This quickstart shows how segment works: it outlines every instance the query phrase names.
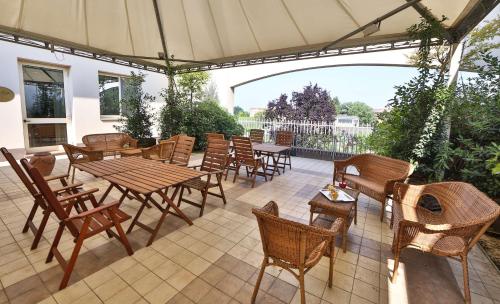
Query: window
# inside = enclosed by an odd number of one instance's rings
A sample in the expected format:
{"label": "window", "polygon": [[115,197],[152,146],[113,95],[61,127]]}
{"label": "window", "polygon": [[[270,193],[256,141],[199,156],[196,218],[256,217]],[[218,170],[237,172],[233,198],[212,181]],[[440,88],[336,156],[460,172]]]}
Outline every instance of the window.
{"label": "window", "polygon": [[64,91],[64,82],[63,71],[59,70],[25,65],[23,68],[24,90],[26,109],[26,118],[66,118]]}
{"label": "window", "polygon": [[114,117],[119,116],[121,112],[120,105],[120,101],[122,97],[122,93],[123,89],[124,81],[123,77],[99,74],[98,78],[99,82],[100,114],[102,116]]}

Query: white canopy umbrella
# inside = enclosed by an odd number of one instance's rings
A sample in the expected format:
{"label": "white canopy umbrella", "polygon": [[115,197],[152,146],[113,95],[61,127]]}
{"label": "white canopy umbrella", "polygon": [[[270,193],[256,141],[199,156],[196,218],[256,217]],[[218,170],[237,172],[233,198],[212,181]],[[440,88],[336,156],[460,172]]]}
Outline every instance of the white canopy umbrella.
{"label": "white canopy umbrella", "polygon": [[497,4],[498,0],[303,0],[0,0],[0,39],[103,60],[111,60],[117,63],[137,66],[151,70],[164,70],[166,63],[164,53],[171,59],[168,64],[181,70],[209,69],[294,59],[336,55],[357,47],[359,51],[376,51],[377,47],[370,49],[365,46],[376,45],[387,48],[415,46],[409,40],[406,29],[422,17],[440,19],[443,14],[448,18],[443,24],[448,32],[450,41],[458,41]]}

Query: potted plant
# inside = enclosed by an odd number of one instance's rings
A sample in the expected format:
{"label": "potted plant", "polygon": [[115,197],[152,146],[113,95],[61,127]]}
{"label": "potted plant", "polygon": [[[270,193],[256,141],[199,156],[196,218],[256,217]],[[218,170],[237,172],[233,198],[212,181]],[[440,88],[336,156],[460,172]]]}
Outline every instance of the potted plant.
{"label": "potted plant", "polygon": [[131,72],[130,77],[124,78],[124,83],[122,97],[120,101],[121,111],[120,125],[114,126],[119,132],[127,133],[134,138],[138,139],[138,143],[139,147],[148,147],[156,144],[156,139],[152,137],[152,130],[151,132],[152,123],[151,102],[155,102],[155,97],[143,92],[142,84],[145,82],[145,75],[142,73],[137,73]]}

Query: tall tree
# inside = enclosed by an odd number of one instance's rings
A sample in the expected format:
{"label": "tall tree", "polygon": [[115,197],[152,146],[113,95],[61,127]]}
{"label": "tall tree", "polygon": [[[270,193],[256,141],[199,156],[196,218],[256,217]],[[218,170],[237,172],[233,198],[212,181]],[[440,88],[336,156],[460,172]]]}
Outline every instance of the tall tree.
{"label": "tall tree", "polygon": [[181,74],[176,77],[176,81],[179,92],[189,103],[192,106],[195,101],[201,101],[205,92],[205,88],[209,81],[210,75],[206,72],[194,72],[192,73],[187,73]]}
{"label": "tall tree", "polygon": [[305,119],[315,121],[330,121],[334,119],[335,115],[335,109],[330,102],[331,98],[328,92],[320,87],[316,84],[310,84],[305,86],[302,92],[292,92],[291,104],[294,110],[293,117],[298,120]]}
{"label": "tall tree", "polygon": [[349,115],[356,116],[360,119],[360,123],[364,125],[368,125],[372,124],[375,120],[375,116],[372,108],[363,102],[357,101],[355,102],[349,102],[341,104],[340,107],[339,114]]}
{"label": "tall tree", "polygon": [[249,112],[245,111],[242,107],[238,106],[235,106],[233,110],[233,112],[234,116],[239,117],[250,117]]}
{"label": "tall tree", "polygon": [[328,92],[317,85],[308,84],[310,85],[305,86],[301,92],[292,92],[292,97],[289,102],[287,94],[282,94],[279,98],[269,102],[264,116],[268,119],[278,119],[301,120],[324,121],[332,121],[335,116],[335,107]]}

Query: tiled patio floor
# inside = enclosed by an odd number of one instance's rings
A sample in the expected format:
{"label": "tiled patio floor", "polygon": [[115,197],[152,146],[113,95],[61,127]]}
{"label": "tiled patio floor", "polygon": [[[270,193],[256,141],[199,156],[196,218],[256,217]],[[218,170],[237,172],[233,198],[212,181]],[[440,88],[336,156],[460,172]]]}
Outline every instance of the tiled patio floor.
{"label": "tiled patio floor", "polygon": [[[209,198],[204,218],[197,218],[198,208],[182,206],[187,215],[195,221],[192,227],[175,217],[168,217],[155,242],[149,247],[144,247],[148,236],[142,229],[135,229],[128,237],[135,251],[134,255],[129,258],[119,242],[107,238],[106,233],[85,241],[68,289],[57,291],[62,272],[56,261],[45,265],[45,257],[58,224],[52,219],[37,250],[29,251],[33,236],[30,232],[23,234],[21,230],[32,203],[31,199],[9,166],[0,168],[0,279],[2,287],[0,303],[101,303],[249,303],[254,284],[263,255],[256,221],[251,212],[251,207],[262,206],[271,199],[279,203],[281,215],[307,223],[309,214],[308,201],[320,187],[331,181],[332,162],[298,158],[292,158],[294,168],[270,182],[259,181],[253,190],[247,181],[225,182],[224,187],[228,200],[226,207],[216,197]],[[422,254],[412,250],[405,250],[397,282],[392,285],[388,280],[392,259],[390,248],[393,233],[386,224],[379,221],[380,204],[361,194],[358,209],[358,224],[350,227],[347,254],[339,250],[335,259],[333,288],[327,288],[328,262],[325,258],[306,275],[307,303],[461,303],[462,273],[460,264],[447,259]],[[500,303],[500,275],[479,248],[474,248],[469,256],[473,303]],[[286,271],[270,268],[263,281],[258,299],[258,303],[299,303],[297,283]],[[97,187],[103,192],[107,183],[80,172],[76,179],[86,183],[86,188]],[[60,246],[67,258],[73,248],[73,241],[67,234]],[[134,216],[139,204],[135,201],[126,200],[122,206],[127,213]],[[145,222],[154,222],[160,217],[156,209],[147,209],[143,218]],[[66,160],[58,160],[55,173],[64,173],[67,164]],[[112,193],[112,197],[117,198],[119,193]],[[200,197],[194,192],[191,197]]]}

